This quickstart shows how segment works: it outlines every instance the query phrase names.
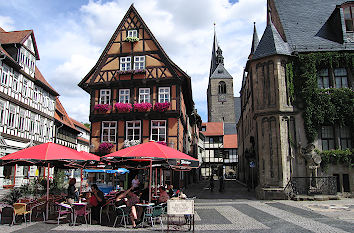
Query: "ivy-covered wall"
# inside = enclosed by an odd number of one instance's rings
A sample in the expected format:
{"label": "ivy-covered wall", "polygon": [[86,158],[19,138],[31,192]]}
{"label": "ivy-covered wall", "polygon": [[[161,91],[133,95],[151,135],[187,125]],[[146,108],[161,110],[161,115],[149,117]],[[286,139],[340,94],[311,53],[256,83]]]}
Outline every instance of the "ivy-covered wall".
{"label": "ivy-covered wall", "polygon": [[286,65],[286,70],[289,92],[294,105],[303,111],[303,117],[307,140],[311,143],[315,140],[321,126],[326,124],[330,125],[337,124],[344,125],[350,128],[351,132],[354,132],[354,91],[348,88],[341,88],[319,89],[317,85],[317,75],[320,69],[326,68],[330,69],[342,67],[350,68],[353,73],[354,54],[346,52],[327,52],[323,53],[317,53],[301,54]]}

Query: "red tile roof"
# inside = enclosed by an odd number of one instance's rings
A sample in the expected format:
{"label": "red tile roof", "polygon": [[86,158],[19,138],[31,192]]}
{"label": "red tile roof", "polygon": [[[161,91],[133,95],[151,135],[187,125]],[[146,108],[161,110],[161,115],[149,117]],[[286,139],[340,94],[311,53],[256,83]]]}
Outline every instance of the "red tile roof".
{"label": "red tile roof", "polygon": [[71,119],[74,124],[75,125],[88,131],[90,131],[90,129],[83,124],[84,123],[79,122],[72,118]]}
{"label": "red tile roof", "polygon": [[55,90],[46,80],[36,65],[35,70],[35,79],[39,81],[44,85],[49,88],[52,93],[53,94],[57,96],[59,95]]}
{"label": "red tile roof", "polygon": [[56,106],[54,118],[58,121],[75,130],[78,131],[65,110],[60,101],[58,97],[56,97]]}
{"label": "red tile roof", "polygon": [[234,134],[230,135],[224,135],[223,142],[224,140],[224,148],[238,148],[237,138],[237,134]]}
{"label": "red tile roof", "polygon": [[202,131],[201,133],[206,136],[215,136],[222,135],[224,134],[223,129],[223,122],[205,122],[201,124],[203,125],[201,126],[206,126],[206,131]]}
{"label": "red tile roof", "polygon": [[89,140],[86,139],[81,137],[77,137],[78,140],[85,142],[89,144]]}

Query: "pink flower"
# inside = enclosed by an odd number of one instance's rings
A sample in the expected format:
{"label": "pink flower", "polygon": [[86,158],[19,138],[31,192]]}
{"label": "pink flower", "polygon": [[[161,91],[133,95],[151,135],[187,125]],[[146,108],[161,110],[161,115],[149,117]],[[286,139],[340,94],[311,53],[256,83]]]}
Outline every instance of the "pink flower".
{"label": "pink flower", "polygon": [[154,107],[154,111],[163,112],[167,111],[168,109],[171,105],[171,103],[170,102],[167,102],[163,103],[155,103]]}
{"label": "pink flower", "polygon": [[105,153],[109,153],[110,151],[110,150],[115,146],[111,143],[104,142],[100,144],[98,149],[99,149],[100,152]]}
{"label": "pink flower", "polygon": [[152,107],[151,103],[135,103],[134,105],[134,109],[139,112],[146,112],[152,108]]}
{"label": "pink flower", "polygon": [[156,143],[160,143],[159,144],[167,146],[167,143],[163,141],[159,141]]}
{"label": "pink flower", "polygon": [[133,107],[132,106],[130,103],[117,103],[114,105],[118,112],[122,113],[126,113],[132,111]]}
{"label": "pink flower", "polygon": [[107,104],[97,104],[94,106],[94,110],[96,110],[100,112],[106,112],[112,108],[112,106]]}

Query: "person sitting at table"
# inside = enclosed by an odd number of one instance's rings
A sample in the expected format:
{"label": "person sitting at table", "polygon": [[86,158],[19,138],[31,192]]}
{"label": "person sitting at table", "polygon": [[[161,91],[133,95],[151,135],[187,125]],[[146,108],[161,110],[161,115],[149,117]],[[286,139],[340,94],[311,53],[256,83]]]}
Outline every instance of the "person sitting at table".
{"label": "person sitting at table", "polygon": [[133,227],[136,228],[137,226],[137,222],[138,218],[137,211],[135,204],[139,203],[139,199],[137,195],[133,192],[131,191],[135,188],[133,187],[132,187],[126,191],[121,193],[116,197],[116,201],[115,205],[118,207],[124,205],[126,205],[126,207],[122,208],[124,212],[130,216]]}
{"label": "person sitting at table", "polygon": [[100,215],[100,209],[106,202],[104,195],[104,193],[98,188],[97,184],[92,184],[91,187],[91,195],[94,196],[97,201],[97,205],[95,206],[91,206],[92,219],[94,220],[94,224],[99,221]]}
{"label": "person sitting at table", "polygon": [[77,194],[75,186],[76,182],[76,179],[75,178],[71,178],[69,181],[69,185],[67,191],[67,201],[70,205],[76,201],[78,200]]}
{"label": "person sitting at table", "polygon": [[160,194],[158,199],[158,203],[160,204],[162,203],[166,203],[170,198],[166,191],[165,187],[161,186],[160,185],[159,190]]}
{"label": "person sitting at table", "polygon": [[168,184],[170,185],[167,186],[167,190],[166,190],[170,198],[172,198],[174,195],[173,185]]}
{"label": "person sitting at table", "polygon": [[82,188],[82,192],[91,192],[91,189],[87,181],[86,181],[83,186]]}

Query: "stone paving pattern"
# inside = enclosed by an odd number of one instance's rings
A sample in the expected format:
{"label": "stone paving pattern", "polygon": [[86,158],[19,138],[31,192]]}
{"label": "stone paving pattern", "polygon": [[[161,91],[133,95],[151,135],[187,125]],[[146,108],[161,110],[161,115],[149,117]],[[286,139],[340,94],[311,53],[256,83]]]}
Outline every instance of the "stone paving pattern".
{"label": "stone paving pattern", "polygon": [[[323,233],[328,232],[332,233],[337,232],[354,232],[354,199],[345,199],[333,201],[304,201],[300,202],[290,201],[267,201],[255,200],[253,194],[248,192],[239,185],[234,182],[229,182],[224,193],[212,192],[205,189],[195,189],[201,187],[191,187],[185,192],[192,195],[197,193],[205,199],[195,199],[195,232],[221,232],[225,233],[232,232],[288,232],[292,233],[305,232],[319,232]],[[151,232],[156,232],[162,230],[159,225],[154,228],[133,229],[129,225],[127,229],[120,227],[114,228],[106,226],[93,225],[69,226],[68,224],[54,225],[39,223],[23,224],[11,227],[7,225],[0,225],[0,232],[48,232],[53,233],[76,232],[130,232],[134,231]],[[242,198],[236,198],[228,199],[231,194]],[[166,232],[166,224],[162,229]],[[237,194],[232,192],[237,190]],[[218,199],[213,198],[218,195]],[[202,186],[207,184],[201,183]]]}

